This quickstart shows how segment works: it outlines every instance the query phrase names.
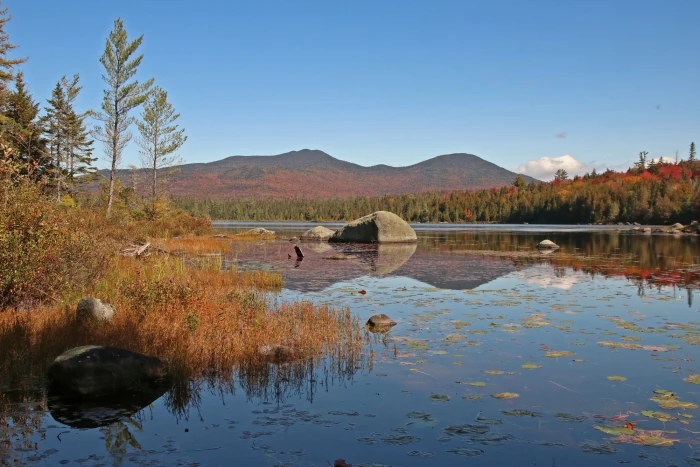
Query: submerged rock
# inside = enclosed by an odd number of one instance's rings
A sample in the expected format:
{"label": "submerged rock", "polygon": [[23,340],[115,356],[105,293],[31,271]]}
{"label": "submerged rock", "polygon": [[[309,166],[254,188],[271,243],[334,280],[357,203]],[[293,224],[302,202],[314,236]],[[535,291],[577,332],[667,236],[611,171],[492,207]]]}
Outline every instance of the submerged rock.
{"label": "submerged rock", "polygon": [[348,223],[334,234],[328,241],[336,242],[379,243],[410,243],[417,242],[417,237],[413,228],[406,222],[395,214],[387,211],[378,211]]}
{"label": "submerged rock", "polygon": [[366,324],[372,327],[378,326],[381,327],[390,327],[396,325],[396,322],[389,317],[385,314],[378,314],[380,315],[375,315],[369,318]]}
{"label": "submerged rock", "polygon": [[258,347],[258,355],[275,362],[282,362],[292,360],[298,357],[298,352],[291,347],[279,344],[266,344]]}
{"label": "submerged rock", "polygon": [[541,250],[551,250],[560,248],[558,245],[551,241],[547,239],[540,242],[537,246],[537,248]]}
{"label": "submerged rock", "polygon": [[155,357],[144,355],[124,349],[91,345],[71,349],[58,356],[50,366],[48,370],[48,377],[54,390],[58,393],[69,395],[96,397],[114,395],[127,391],[136,391],[145,390],[166,380],[168,373],[167,363]]}
{"label": "submerged rock", "polygon": [[105,322],[111,322],[116,312],[115,306],[96,298],[90,297],[84,297],[79,302],[76,309],[76,317],[81,321],[86,322],[90,321]]}
{"label": "submerged rock", "polygon": [[307,231],[300,236],[301,241],[326,241],[336,232],[323,226],[317,226]]}

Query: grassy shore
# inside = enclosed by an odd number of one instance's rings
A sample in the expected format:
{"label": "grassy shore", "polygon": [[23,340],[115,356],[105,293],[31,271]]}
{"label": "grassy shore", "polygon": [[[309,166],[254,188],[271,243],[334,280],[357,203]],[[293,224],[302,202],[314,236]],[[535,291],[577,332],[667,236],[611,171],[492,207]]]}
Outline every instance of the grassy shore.
{"label": "grassy shore", "polygon": [[[15,249],[13,255],[27,273],[35,274],[37,269],[53,267],[51,282],[31,282],[7,269],[0,271],[0,285],[4,285],[5,306],[0,306],[0,374],[5,387],[40,383],[48,366],[57,355],[72,347],[89,344],[120,347],[167,359],[175,370],[182,374],[223,371],[237,363],[255,358],[259,346],[270,343],[292,346],[304,356],[317,356],[331,349],[359,346],[362,338],[359,324],[348,309],[335,309],[305,301],[281,304],[269,298],[284,285],[279,273],[222,268],[221,256],[232,251],[232,242],[251,241],[255,237],[213,238],[210,223],[179,213],[155,222],[116,216],[109,220],[101,220],[98,213],[79,209],[70,211],[43,201],[32,193],[25,193],[5,210],[5,223],[0,222],[0,242]],[[94,296],[115,305],[117,312],[111,323],[80,323],[75,316],[76,303],[84,296]],[[133,240],[148,241],[168,251],[179,250],[177,255],[159,253],[140,257],[126,257],[119,254],[120,249]],[[21,207],[28,199],[40,203],[34,214]],[[82,243],[90,248],[78,248]]]}

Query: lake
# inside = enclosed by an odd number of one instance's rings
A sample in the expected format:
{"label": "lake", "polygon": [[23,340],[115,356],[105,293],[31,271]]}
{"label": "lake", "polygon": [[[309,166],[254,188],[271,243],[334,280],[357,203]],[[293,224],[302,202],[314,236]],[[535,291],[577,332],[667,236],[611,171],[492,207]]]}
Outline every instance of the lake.
{"label": "lake", "polygon": [[[207,375],[165,392],[104,405],[73,405],[46,398],[42,391],[6,391],[0,400],[4,427],[0,427],[0,465],[177,465],[326,466],[341,458],[354,466],[481,465],[485,466],[700,465],[700,363],[700,305],[692,300],[700,294],[700,243],[697,237],[625,235],[610,227],[581,226],[425,225],[415,225],[419,239],[416,245],[376,245],[300,244],[306,257],[298,261],[289,240],[234,243],[222,264],[227,268],[277,270],[284,276],[285,289],[267,300],[308,300],[348,308],[363,320],[383,312],[398,322],[388,333],[368,333],[362,355],[337,352],[320,361],[253,367],[243,364],[226,375]],[[295,237],[315,224],[220,223],[215,226],[231,235],[262,224],[282,237]],[[562,248],[546,255],[533,247],[547,237]]]}

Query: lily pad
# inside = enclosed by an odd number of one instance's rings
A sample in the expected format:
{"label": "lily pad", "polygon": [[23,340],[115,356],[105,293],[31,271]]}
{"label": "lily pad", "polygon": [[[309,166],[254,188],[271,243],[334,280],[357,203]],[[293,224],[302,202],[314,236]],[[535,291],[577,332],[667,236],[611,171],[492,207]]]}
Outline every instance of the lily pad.
{"label": "lily pad", "polygon": [[635,430],[622,426],[601,426],[597,425],[593,427],[595,429],[611,435],[617,436],[625,434],[632,434]]}
{"label": "lily pad", "polygon": [[481,370],[483,373],[488,374],[495,375],[499,375],[504,374],[504,372],[500,370]]}
{"label": "lily pad", "polygon": [[527,410],[513,409],[511,410],[501,410],[501,414],[502,413],[507,416],[525,417],[529,416],[530,417],[540,417],[543,415],[540,413]]}
{"label": "lily pad", "polygon": [[431,400],[436,401],[449,401],[450,399],[450,397],[446,395],[435,394],[431,394],[430,397]]}
{"label": "lily pad", "polygon": [[531,363],[526,363],[522,365],[522,368],[527,369],[539,369],[543,367],[540,365],[535,364]]}
{"label": "lily pad", "polygon": [[609,376],[606,378],[611,381],[620,381],[620,382],[628,380],[627,379],[627,378],[623,376],[613,375]]}
{"label": "lily pad", "polygon": [[668,422],[672,420],[676,420],[678,419],[664,412],[659,412],[648,410],[640,412],[643,416],[656,419],[662,422]]}
{"label": "lily pad", "polygon": [[493,394],[490,396],[497,399],[512,399],[520,397],[519,394],[510,392],[505,392],[501,393]]}
{"label": "lily pad", "polygon": [[692,374],[685,378],[684,377],[684,381],[694,384],[696,384],[700,385],[700,374]]}
{"label": "lily pad", "polygon": [[471,386],[478,387],[482,387],[486,386],[486,383],[478,381],[476,382],[468,382],[467,384]]}
{"label": "lily pad", "polygon": [[556,358],[568,356],[572,356],[576,354],[576,352],[570,351],[559,351],[549,350],[545,355],[545,357],[552,358]]}

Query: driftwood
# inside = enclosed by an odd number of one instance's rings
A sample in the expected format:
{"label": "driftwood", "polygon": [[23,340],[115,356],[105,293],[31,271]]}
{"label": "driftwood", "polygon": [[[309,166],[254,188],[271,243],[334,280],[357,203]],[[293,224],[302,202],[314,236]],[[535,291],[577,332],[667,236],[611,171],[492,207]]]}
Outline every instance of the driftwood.
{"label": "driftwood", "polygon": [[170,251],[158,245],[153,245],[149,242],[142,244],[132,244],[132,246],[125,248],[120,251],[120,255],[124,256],[139,257],[149,256],[152,254],[164,254],[177,256],[180,254],[175,251]]}
{"label": "driftwood", "polygon": [[295,245],[294,248],[298,259],[304,258],[304,254],[303,253],[299,246]]}
{"label": "driftwood", "polygon": [[143,255],[147,251],[151,245],[150,241],[144,244],[140,245],[135,244],[130,247],[122,249],[119,253],[123,256],[130,256],[139,257]]}

